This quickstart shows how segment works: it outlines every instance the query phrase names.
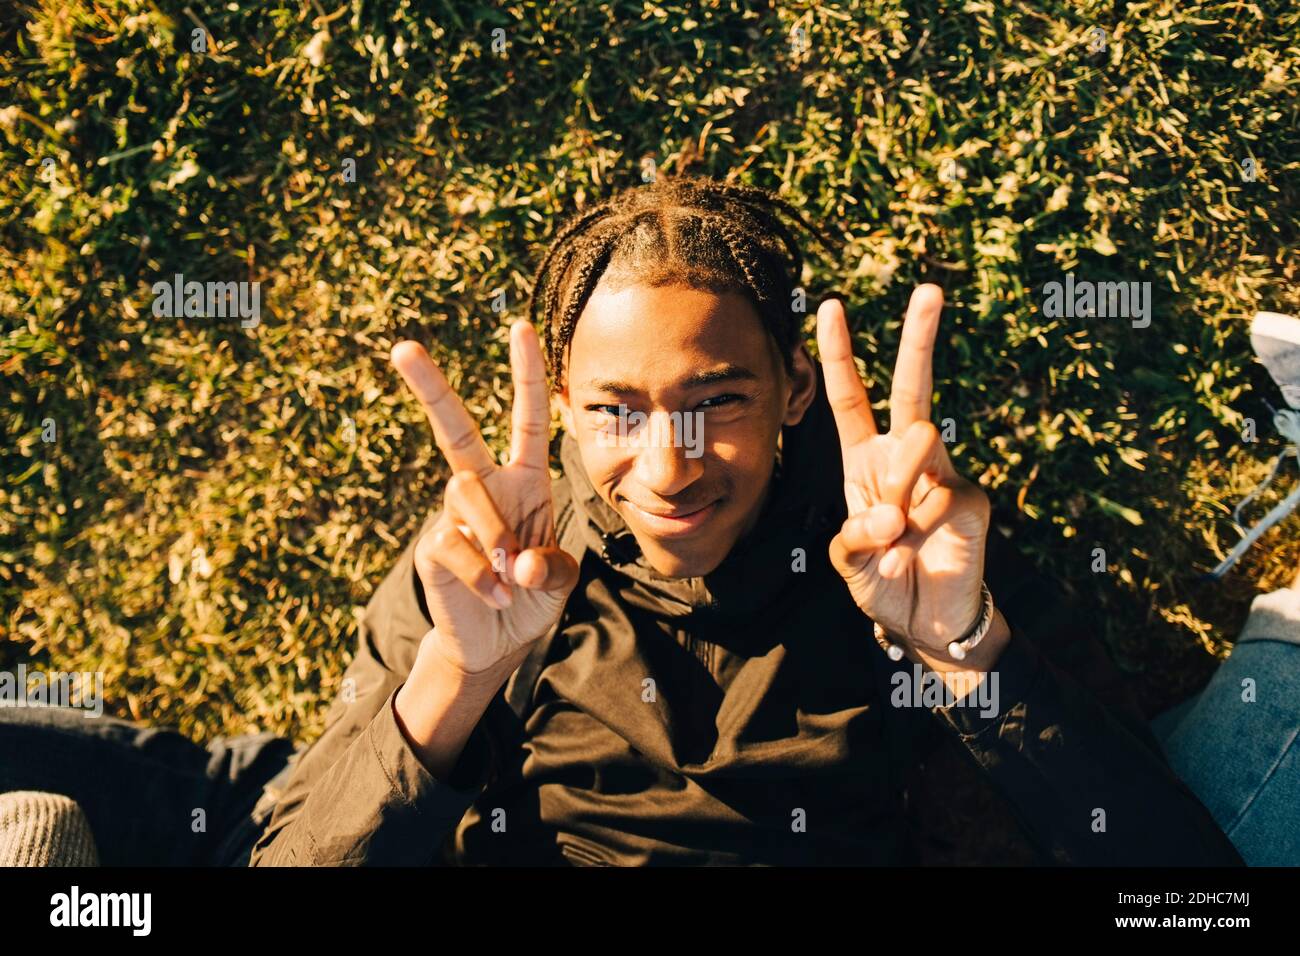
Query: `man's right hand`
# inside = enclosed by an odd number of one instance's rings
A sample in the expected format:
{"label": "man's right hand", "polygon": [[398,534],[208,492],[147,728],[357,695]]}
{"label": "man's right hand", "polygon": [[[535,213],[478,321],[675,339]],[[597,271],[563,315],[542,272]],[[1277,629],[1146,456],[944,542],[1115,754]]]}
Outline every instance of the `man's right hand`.
{"label": "man's right hand", "polygon": [[496,464],[475,423],[423,346],[407,339],[394,345],[391,360],[427,413],[437,444],[451,467],[440,518],[416,544],[415,565],[435,627],[426,638],[451,665],[468,676],[486,673],[547,633],[558,618],[579,577],[576,560],[557,546],[548,462],[549,417],[544,365],[537,333],[528,321],[514,322],[509,336],[514,389],[510,461],[504,466]]}

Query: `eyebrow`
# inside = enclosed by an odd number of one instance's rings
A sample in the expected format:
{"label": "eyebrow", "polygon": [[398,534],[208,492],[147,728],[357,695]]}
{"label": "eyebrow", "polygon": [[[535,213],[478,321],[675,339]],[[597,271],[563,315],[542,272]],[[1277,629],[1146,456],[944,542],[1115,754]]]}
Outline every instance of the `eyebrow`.
{"label": "eyebrow", "polygon": [[[692,374],[678,383],[678,387],[687,390],[730,381],[757,381],[760,377],[746,367],[728,363],[717,368]],[[584,383],[584,388],[615,393],[636,393],[640,390],[635,386],[623,381],[597,378]]]}

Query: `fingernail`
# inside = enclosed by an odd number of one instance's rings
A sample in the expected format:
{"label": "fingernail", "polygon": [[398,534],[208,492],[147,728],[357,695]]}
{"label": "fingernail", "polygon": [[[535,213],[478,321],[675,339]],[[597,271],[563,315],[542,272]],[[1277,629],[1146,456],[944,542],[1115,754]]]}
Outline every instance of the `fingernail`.
{"label": "fingernail", "polygon": [[897,550],[890,550],[882,559],[879,566],[879,571],[882,576],[888,578],[894,575],[901,560],[901,556]]}
{"label": "fingernail", "polygon": [[503,608],[511,606],[513,598],[510,591],[501,583],[497,583],[494,587],[492,593],[495,599],[500,603]]}

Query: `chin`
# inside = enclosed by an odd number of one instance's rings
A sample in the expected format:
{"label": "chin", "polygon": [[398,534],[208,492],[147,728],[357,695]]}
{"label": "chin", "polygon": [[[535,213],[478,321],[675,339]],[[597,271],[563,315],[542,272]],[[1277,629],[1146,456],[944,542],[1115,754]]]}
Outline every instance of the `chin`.
{"label": "chin", "polygon": [[726,550],[716,554],[716,545],[707,549],[708,553],[703,550],[688,549],[678,545],[670,545],[650,539],[638,539],[643,553],[653,568],[660,574],[668,577],[681,578],[704,576],[717,568],[726,556]]}

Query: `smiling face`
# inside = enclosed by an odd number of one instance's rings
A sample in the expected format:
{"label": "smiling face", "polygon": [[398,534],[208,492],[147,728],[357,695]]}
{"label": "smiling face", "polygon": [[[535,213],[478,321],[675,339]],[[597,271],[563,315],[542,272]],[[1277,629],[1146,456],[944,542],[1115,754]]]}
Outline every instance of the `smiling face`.
{"label": "smiling face", "polygon": [[802,344],[794,354],[794,377],[787,373],[778,346],[747,299],[737,293],[718,294],[681,285],[650,286],[633,284],[613,292],[596,287],[576,324],[557,400],[566,429],[577,442],[585,469],[598,494],[623,517],[653,568],[673,578],[711,573],[756,521],[766,499],[782,426],[798,424],[814,395],[816,373]]}

